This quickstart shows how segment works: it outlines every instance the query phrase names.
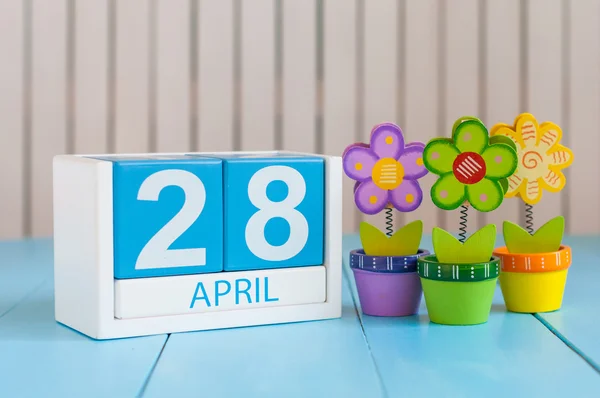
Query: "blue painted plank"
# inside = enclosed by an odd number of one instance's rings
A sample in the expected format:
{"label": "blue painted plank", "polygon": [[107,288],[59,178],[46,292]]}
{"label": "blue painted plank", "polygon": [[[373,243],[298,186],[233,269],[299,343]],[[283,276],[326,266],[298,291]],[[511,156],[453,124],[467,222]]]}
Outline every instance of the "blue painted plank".
{"label": "blue painted plank", "polygon": [[[129,397],[134,396],[140,391],[157,359],[166,339],[166,335],[129,339],[105,341],[95,341],[55,322],[54,317],[54,302],[52,270],[52,245],[46,241],[25,241],[1,244],[0,249],[0,259],[3,263],[9,257],[15,268],[22,268],[17,272],[3,275],[15,276],[15,281],[23,277],[22,271],[35,280],[46,277],[46,282],[29,291],[25,298],[16,298],[23,292],[17,289],[8,290],[8,301],[18,303],[0,319],[0,396],[42,396]],[[3,280],[3,284],[11,285]]]}
{"label": "blue painted plank", "polygon": [[[437,325],[429,322],[424,298],[418,315],[404,318],[383,318],[362,316],[363,328],[388,396],[450,396],[454,397],[473,396],[499,397],[516,396],[600,396],[600,375],[581,358],[531,315],[507,313],[498,286],[488,323],[476,326],[451,326]],[[347,267],[349,250],[360,247],[360,239],[356,236],[344,237],[344,267],[355,297],[356,293],[352,271]],[[430,237],[423,237],[423,247],[432,250]]]}
{"label": "blue painted plank", "polygon": [[559,311],[548,313],[541,313],[537,315],[562,337],[575,350],[579,352],[600,372],[600,292],[599,288],[600,274],[600,252],[598,248],[600,244],[600,236],[588,236],[566,237],[563,242],[572,248],[573,262],[569,270],[562,307]]}
{"label": "blue painted plank", "polygon": [[28,239],[26,240],[13,240],[0,242],[0,318],[8,312],[34,290],[39,287],[46,280],[52,276],[52,268],[53,260],[51,255],[52,247],[52,240],[48,239]]}
{"label": "blue painted plank", "polygon": [[181,397],[289,397],[382,397],[380,384],[364,339],[348,287],[345,283],[343,289],[343,314],[341,319],[280,325],[177,334],[171,335],[143,396],[152,397],[176,396]]}

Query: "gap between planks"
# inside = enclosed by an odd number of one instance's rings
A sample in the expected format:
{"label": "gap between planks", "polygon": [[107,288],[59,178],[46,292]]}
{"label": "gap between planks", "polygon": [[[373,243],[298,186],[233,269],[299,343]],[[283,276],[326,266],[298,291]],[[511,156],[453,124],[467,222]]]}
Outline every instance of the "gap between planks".
{"label": "gap between planks", "polygon": [[532,316],[536,319],[552,333],[570,349],[580,357],[597,372],[600,374],[600,364],[595,362],[578,347],[564,335],[555,328],[546,320],[538,313],[532,314]]}

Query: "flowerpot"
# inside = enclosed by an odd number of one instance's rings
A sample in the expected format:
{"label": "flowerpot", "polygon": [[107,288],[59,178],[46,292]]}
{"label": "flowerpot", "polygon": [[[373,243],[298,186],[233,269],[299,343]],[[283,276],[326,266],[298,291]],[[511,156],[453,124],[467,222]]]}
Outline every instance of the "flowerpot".
{"label": "flowerpot", "polygon": [[428,255],[418,259],[418,273],[421,279],[426,304],[430,319],[434,323],[449,325],[475,325],[487,322],[491,308],[499,271],[500,258],[492,257],[489,262],[472,264],[450,264],[440,263],[435,255]]}
{"label": "flowerpot", "polygon": [[361,248],[350,252],[350,266],[353,271],[362,311],[365,315],[391,317],[409,316],[417,313],[419,308],[422,294],[421,282],[416,271],[418,257],[430,253],[426,250],[420,249],[416,255],[408,256],[367,256]]}
{"label": "flowerpot", "polygon": [[567,246],[561,246],[558,251],[545,253],[517,254],[509,253],[506,247],[497,248],[493,254],[501,259],[500,285],[504,300],[508,311],[523,313],[550,312],[561,309],[568,270],[572,261],[571,249]]}

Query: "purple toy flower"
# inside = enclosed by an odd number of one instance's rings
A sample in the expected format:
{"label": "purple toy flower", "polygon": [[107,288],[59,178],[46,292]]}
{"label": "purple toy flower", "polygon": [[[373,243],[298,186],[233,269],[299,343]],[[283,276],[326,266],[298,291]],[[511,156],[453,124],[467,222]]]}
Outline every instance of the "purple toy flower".
{"label": "purple toy flower", "polygon": [[416,210],[422,202],[423,196],[418,180],[429,172],[423,164],[423,153],[425,145],[419,142],[415,142],[405,145],[403,134],[401,130],[396,124],[384,123],[374,127],[371,133],[370,146],[362,143],[357,143],[349,146],[343,153],[343,167],[346,175],[357,181],[355,188],[355,202],[359,210],[366,214],[377,214],[389,204],[402,212],[410,212]]}

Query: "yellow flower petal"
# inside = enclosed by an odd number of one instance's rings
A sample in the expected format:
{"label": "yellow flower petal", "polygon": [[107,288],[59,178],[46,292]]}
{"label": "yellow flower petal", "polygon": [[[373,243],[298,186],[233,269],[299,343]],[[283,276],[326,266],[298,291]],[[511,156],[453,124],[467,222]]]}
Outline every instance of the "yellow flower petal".
{"label": "yellow flower petal", "polygon": [[513,128],[506,124],[498,123],[490,129],[490,136],[502,135],[508,137],[514,141],[517,148],[524,148],[525,144],[521,138],[520,134],[517,133]]}
{"label": "yellow flower petal", "polygon": [[546,155],[547,157],[547,164],[555,166],[560,166],[559,169],[565,168],[569,166],[573,161],[573,154],[571,150],[561,145],[556,145],[555,149],[550,152]]}
{"label": "yellow flower petal", "polygon": [[540,149],[540,152],[545,152],[552,148],[556,144],[560,143],[562,136],[562,131],[559,126],[553,123],[549,122],[545,122],[540,125],[540,136],[538,139],[537,145]]}
{"label": "yellow flower petal", "polygon": [[518,119],[516,132],[521,134],[520,136],[525,146],[531,148],[535,147],[539,138],[540,130],[539,126],[537,122],[534,117],[529,115],[526,115]]}
{"label": "yellow flower petal", "polygon": [[557,192],[563,189],[566,183],[566,178],[562,172],[558,170],[554,170],[552,167],[544,176],[541,181],[541,184],[543,188],[551,192]]}
{"label": "yellow flower petal", "polygon": [[525,180],[527,183],[521,185],[520,194],[521,198],[528,204],[533,205],[537,203],[541,200],[542,194],[542,187],[541,187],[538,179],[530,181]]}
{"label": "yellow flower petal", "polygon": [[516,196],[520,191],[525,183],[525,181],[515,172],[516,173],[507,178],[508,182],[509,185],[508,190],[504,196],[508,198]]}

